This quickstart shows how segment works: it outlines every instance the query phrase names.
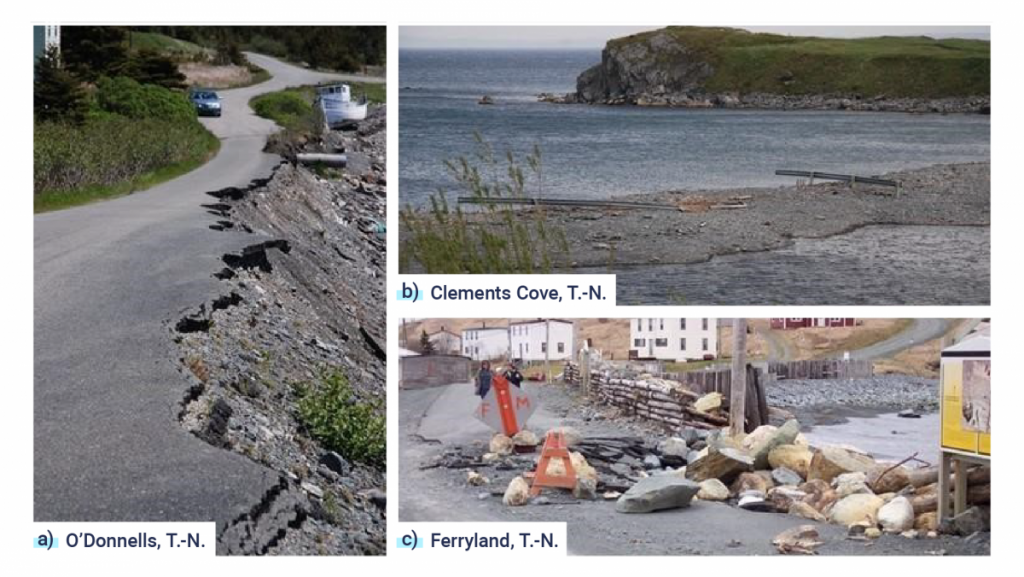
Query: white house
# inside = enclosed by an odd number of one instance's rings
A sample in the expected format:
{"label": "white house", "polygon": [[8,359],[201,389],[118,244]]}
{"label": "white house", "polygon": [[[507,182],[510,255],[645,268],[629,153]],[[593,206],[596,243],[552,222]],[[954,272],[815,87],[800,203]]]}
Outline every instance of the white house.
{"label": "white house", "polygon": [[[530,321],[511,323],[509,327],[509,336],[513,358],[523,361],[566,360],[573,358],[574,344],[574,324],[570,321],[558,319],[539,319]],[[551,349],[549,354],[547,349],[549,345]]]}
{"label": "white house", "polygon": [[436,354],[454,354],[459,355],[463,354],[462,340],[461,336],[451,331],[443,326],[439,331],[429,334],[428,338],[431,343]]}
{"label": "white house", "polygon": [[462,354],[476,361],[497,359],[506,356],[509,343],[507,329],[502,327],[475,327],[463,329],[461,342]]}
{"label": "white house", "polygon": [[630,358],[653,359],[681,362],[692,360],[702,360],[716,357],[718,352],[718,326],[717,319],[711,318],[637,318],[630,320]]}
{"label": "white house", "polygon": [[60,41],[61,27],[56,25],[37,25],[33,27],[34,37],[34,60],[38,60],[49,48],[55,47],[60,51]]}

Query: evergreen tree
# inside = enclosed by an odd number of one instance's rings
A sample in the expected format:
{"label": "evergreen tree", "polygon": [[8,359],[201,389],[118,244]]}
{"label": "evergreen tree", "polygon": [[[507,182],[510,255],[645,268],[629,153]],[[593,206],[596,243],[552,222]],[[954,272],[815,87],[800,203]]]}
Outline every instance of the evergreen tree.
{"label": "evergreen tree", "polygon": [[127,43],[127,32],[125,28],[114,26],[64,26],[62,30],[62,41],[64,52],[64,61],[69,71],[82,80],[92,82],[103,76],[114,77],[124,74],[128,66],[129,54]]}
{"label": "evergreen tree", "polygon": [[427,355],[431,355],[435,353],[434,345],[433,344],[425,330],[421,331],[420,344],[422,354]]}
{"label": "evergreen tree", "polygon": [[184,89],[186,85],[186,77],[180,72],[176,63],[172,60],[152,50],[142,50],[131,57],[126,71],[127,75],[141,84],[152,84],[171,89]]}
{"label": "evergreen tree", "polygon": [[52,45],[36,63],[34,85],[34,112],[37,121],[59,121],[80,124],[84,121],[87,110],[87,104],[85,94],[78,80],[62,67],[59,49]]}

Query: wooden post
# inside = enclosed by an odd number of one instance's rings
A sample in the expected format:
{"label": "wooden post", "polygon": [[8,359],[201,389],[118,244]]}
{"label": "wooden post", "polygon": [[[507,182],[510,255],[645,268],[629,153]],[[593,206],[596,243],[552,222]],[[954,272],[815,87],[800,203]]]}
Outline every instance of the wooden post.
{"label": "wooden post", "polygon": [[546,327],[545,361],[546,371],[546,383],[550,383],[552,377],[550,361],[550,319],[546,319],[545,323]]}
{"label": "wooden post", "polygon": [[746,371],[746,319],[736,318],[733,322],[733,351],[730,393],[730,435],[736,436],[745,431]]}

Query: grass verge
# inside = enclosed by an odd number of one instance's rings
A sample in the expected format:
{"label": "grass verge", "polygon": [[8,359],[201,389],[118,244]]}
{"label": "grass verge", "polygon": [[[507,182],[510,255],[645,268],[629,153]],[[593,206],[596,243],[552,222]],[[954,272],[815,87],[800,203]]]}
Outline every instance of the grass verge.
{"label": "grass verge", "polygon": [[220,140],[207,130],[203,141],[203,147],[195,151],[193,156],[185,160],[142,173],[127,180],[115,184],[85,186],[68,190],[46,190],[34,195],[34,213],[40,213],[64,209],[101,200],[114,198],[141,191],[171,180],[192,171],[206,163],[216,155],[220,147]]}

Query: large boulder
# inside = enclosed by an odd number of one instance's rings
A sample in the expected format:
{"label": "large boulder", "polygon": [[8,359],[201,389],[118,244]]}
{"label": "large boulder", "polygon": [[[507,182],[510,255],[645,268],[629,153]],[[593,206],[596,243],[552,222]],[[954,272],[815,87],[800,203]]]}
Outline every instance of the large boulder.
{"label": "large boulder", "polygon": [[910,470],[903,466],[895,466],[879,463],[868,470],[866,476],[866,482],[876,494],[898,492],[911,484]]}
{"label": "large boulder", "polygon": [[698,499],[710,501],[723,501],[728,499],[730,495],[730,490],[720,480],[712,478],[699,482],[699,492],[696,494]]}
{"label": "large boulder", "polygon": [[937,531],[939,526],[938,520],[937,511],[932,511],[919,514],[915,518],[914,525],[914,529],[923,532]]}
{"label": "large boulder", "polygon": [[716,478],[727,484],[732,482],[740,473],[752,470],[753,466],[753,460],[738,449],[724,447],[714,451],[710,451],[704,456],[687,466],[686,478],[699,483],[701,481],[712,478]]}
{"label": "large boulder", "polygon": [[775,510],[784,513],[789,511],[793,504],[803,502],[807,495],[806,493],[794,487],[788,486],[774,487],[768,492],[767,497]]}
{"label": "large boulder", "polygon": [[986,514],[978,506],[973,506],[958,515],[944,520],[940,525],[939,531],[945,534],[964,536],[969,536],[976,532],[989,530],[989,522]]}
{"label": "large boulder", "polygon": [[491,439],[489,445],[489,452],[501,455],[507,455],[512,453],[514,445],[512,439],[505,435],[500,433],[494,435]]}
{"label": "large boulder", "polygon": [[707,413],[713,410],[721,407],[723,397],[721,393],[715,392],[711,392],[697,399],[693,404],[693,408],[702,413]]}
{"label": "large boulder", "polygon": [[583,436],[575,428],[568,426],[558,426],[552,428],[547,431],[548,434],[555,433],[562,433],[567,447],[572,447],[578,445],[583,440]]}
{"label": "large boulder", "polygon": [[835,490],[826,482],[820,479],[815,479],[802,484],[797,488],[807,494],[804,501],[813,508],[821,513],[827,512],[832,505],[838,500],[838,496]]}
{"label": "large boulder", "polygon": [[863,493],[873,493],[866,483],[866,475],[862,472],[854,472],[838,475],[833,481],[838,497],[842,498],[852,494]]}
{"label": "large boulder", "polygon": [[518,447],[536,447],[540,442],[540,441],[536,434],[531,431],[525,429],[516,433],[512,438],[513,444]]}
{"label": "large boulder", "polygon": [[517,475],[509,484],[503,496],[503,503],[507,506],[521,506],[526,504],[529,499],[530,487],[523,477]]}
{"label": "large boulder", "polygon": [[575,486],[573,490],[573,495],[578,499],[592,500],[597,498],[597,482],[595,479],[585,478],[578,478]]}
{"label": "large boulder", "polygon": [[771,473],[772,478],[776,485],[784,486],[787,485],[798,485],[803,482],[803,478],[796,472],[784,466],[773,469]]}
{"label": "large boulder", "polygon": [[772,449],[780,446],[793,444],[800,431],[800,426],[798,421],[791,419],[774,431],[767,434],[749,449],[749,453],[754,462],[754,468],[757,470],[769,468],[769,455]]}
{"label": "large boulder", "polygon": [[821,513],[809,504],[805,502],[795,502],[789,507],[788,514],[820,522],[824,522],[828,519]]}
{"label": "large boulder", "polygon": [[688,445],[684,439],[677,437],[670,437],[659,442],[657,449],[658,453],[662,455],[666,455],[685,459],[689,451]]}
{"label": "large boulder", "polygon": [[731,490],[733,494],[738,495],[748,491],[756,491],[762,494],[766,494],[770,488],[764,478],[764,477],[754,472],[742,472],[736,479],[731,486]]}
{"label": "large boulder", "polygon": [[627,492],[620,496],[616,504],[616,511],[622,513],[647,513],[660,510],[687,507],[700,490],[699,485],[693,481],[673,475],[660,475],[642,479],[631,487]]}
{"label": "large boulder", "polygon": [[748,451],[775,433],[778,429],[778,427],[771,425],[761,425],[744,437],[741,443],[741,447]]}
{"label": "large boulder", "polygon": [[877,513],[884,503],[884,499],[872,494],[853,494],[838,500],[832,507],[829,513],[829,520],[834,523],[849,527],[856,524],[865,523],[872,526],[877,523]]}
{"label": "large boulder", "polygon": [[826,446],[817,452],[812,459],[808,474],[808,479],[820,479],[830,482],[840,474],[854,472],[868,472],[875,464],[874,460],[867,456],[860,453],[853,452],[844,448],[835,446]]}
{"label": "large boulder", "polygon": [[[575,472],[578,478],[584,478],[596,481],[598,477],[597,471],[587,462],[585,457],[581,453],[574,451],[570,451],[570,461]],[[566,474],[566,470],[562,459],[551,459],[548,464],[547,469],[547,474],[555,476],[561,476]]]}
{"label": "large boulder", "polygon": [[879,508],[877,515],[879,525],[883,531],[890,533],[901,533],[913,528],[915,519],[913,508],[909,500],[904,496],[897,496]]}
{"label": "large boulder", "polygon": [[779,445],[770,451],[768,457],[768,463],[773,468],[777,468],[784,467],[795,472],[805,479],[807,478],[813,454],[806,446],[802,446],[795,444]]}

